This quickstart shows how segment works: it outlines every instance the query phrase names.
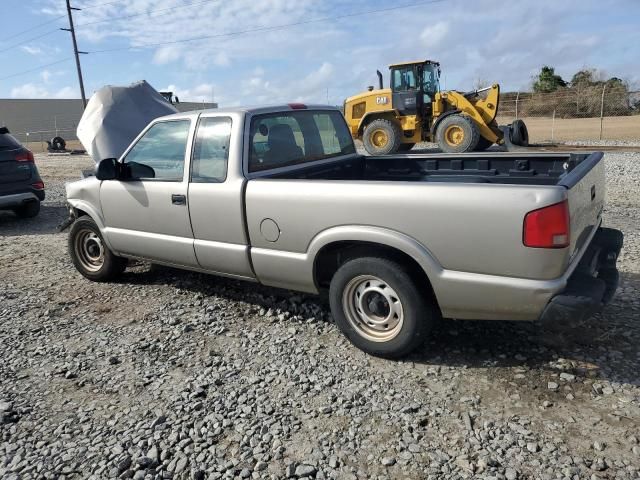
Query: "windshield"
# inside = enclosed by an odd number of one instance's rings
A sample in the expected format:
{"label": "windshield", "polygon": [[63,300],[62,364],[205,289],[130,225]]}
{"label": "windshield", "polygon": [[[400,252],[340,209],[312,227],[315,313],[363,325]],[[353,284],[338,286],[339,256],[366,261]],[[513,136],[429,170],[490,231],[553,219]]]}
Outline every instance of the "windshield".
{"label": "windshield", "polygon": [[439,91],[439,75],[438,66],[433,64],[425,64],[423,72],[423,89],[424,93],[432,95]]}

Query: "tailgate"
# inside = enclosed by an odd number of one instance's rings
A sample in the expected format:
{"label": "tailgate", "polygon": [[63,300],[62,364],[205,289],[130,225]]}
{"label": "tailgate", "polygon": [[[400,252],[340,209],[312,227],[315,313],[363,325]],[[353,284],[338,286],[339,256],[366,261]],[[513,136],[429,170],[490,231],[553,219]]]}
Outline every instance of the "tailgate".
{"label": "tailgate", "polygon": [[595,152],[581,161],[559,184],[568,189],[568,197],[570,216],[571,237],[570,249],[572,256],[587,241],[594,228],[598,227],[601,221],[601,216],[604,204],[605,190],[605,170],[603,152]]}
{"label": "tailgate", "polygon": [[12,150],[9,151],[0,149],[0,184],[23,182],[30,180],[32,175],[31,163],[15,161],[16,152]]}

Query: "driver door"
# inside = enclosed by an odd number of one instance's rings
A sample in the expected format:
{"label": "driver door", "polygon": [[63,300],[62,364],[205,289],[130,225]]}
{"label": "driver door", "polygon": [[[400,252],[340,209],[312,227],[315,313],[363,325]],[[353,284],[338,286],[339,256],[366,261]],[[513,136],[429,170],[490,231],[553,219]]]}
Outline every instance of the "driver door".
{"label": "driver door", "polygon": [[[100,200],[105,222],[105,234],[113,248],[118,254],[143,258],[181,266],[198,266],[193,247],[194,240],[189,217],[187,171],[189,134],[192,127],[190,119],[160,121],[153,124],[124,155],[121,162],[130,164],[133,178],[126,180],[110,180],[101,182]],[[136,168],[136,163],[151,168]]]}

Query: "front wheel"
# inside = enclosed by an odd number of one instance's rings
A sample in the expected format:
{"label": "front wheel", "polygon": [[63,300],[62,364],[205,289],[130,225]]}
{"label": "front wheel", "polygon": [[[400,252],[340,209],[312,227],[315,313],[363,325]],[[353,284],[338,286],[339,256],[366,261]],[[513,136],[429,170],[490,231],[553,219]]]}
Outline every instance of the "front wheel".
{"label": "front wheel", "polygon": [[126,259],[114,255],[104,243],[100,230],[94,221],[89,216],[82,216],[75,221],[70,230],[68,241],[69,254],[76,269],[87,278],[94,281],[105,281],[112,280],[124,271],[127,263]]}
{"label": "front wheel", "polygon": [[471,152],[475,150],[481,136],[477,125],[471,118],[465,115],[457,114],[452,114],[442,119],[437,128],[436,135],[437,144],[444,153],[458,153]]}
{"label": "front wheel", "polygon": [[387,259],[375,257],[362,257],[348,261],[341,266],[332,278],[329,293],[331,309],[337,325],[349,340],[358,348],[370,354],[383,357],[394,358],[405,356],[422,344],[440,314],[438,309],[416,285],[410,274],[402,265]]}
{"label": "front wheel", "polygon": [[384,155],[396,153],[401,145],[402,133],[399,126],[391,120],[385,119],[376,119],[367,124],[363,133],[363,143],[367,152],[371,155]]}

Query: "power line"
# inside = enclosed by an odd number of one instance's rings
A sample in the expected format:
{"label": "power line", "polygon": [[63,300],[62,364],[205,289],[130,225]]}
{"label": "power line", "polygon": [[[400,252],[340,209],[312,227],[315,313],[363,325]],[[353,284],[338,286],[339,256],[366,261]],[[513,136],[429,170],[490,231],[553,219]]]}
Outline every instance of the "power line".
{"label": "power line", "polygon": [[0,77],[0,81],[18,76],[29,73],[44,68],[54,65],[72,60],[72,56],[68,58],[63,59],[36,67],[23,71],[6,76],[2,77]]}
{"label": "power line", "polygon": [[113,1],[101,3],[85,6],[84,5],[81,7],[83,11],[95,8],[118,3],[122,3],[122,0],[116,0],[114,1]]}
{"label": "power line", "polygon": [[[115,51],[130,50],[141,48],[147,48],[165,45],[181,43],[221,37],[227,37],[256,32],[278,30],[303,25],[309,24],[355,17],[398,10],[422,5],[442,3],[448,0],[427,0],[403,5],[341,15],[330,17],[326,17],[268,27],[259,27],[240,31],[195,37],[186,39],[133,46],[99,50],[92,51],[87,53],[106,53]],[[71,60],[73,58],[66,58],[60,60],[6,76],[0,78],[2,80],[15,77],[57,64]],[[106,3],[94,5],[95,7],[118,2],[106,2]],[[172,9],[178,8],[174,6]],[[116,18],[111,20],[118,20]]]}
{"label": "power line", "polygon": [[54,22],[65,17],[67,15],[60,15],[48,21],[41,23],[29,28],[15,34],[9,36],[2,39],[0,39],[0,41],[5,42],[3,41],[9,40],[22,35],[23,34],[39,28],[40,27]]}
{"label": "power line", "polygon": [[[49,20],[35,25],[19,32],[11,35],[7,37],[0,39],[0,43],[20,36],[26,33],[37,29],[43,26],[50,24],[66,17],[66,13],[53,18]],[[122,0],[116,0],[114,1],[106,2],[87,6],[82,8],[86,10],[122,2]],[[30,41],[42,37],[36,37],[26,41]]]}
{"label": "power line", "polygon": [[[104,19],[80,24],[76,25],[76,28],[93,25],[101,23],[110,22],[143,16],[148,15],[154,13],[170,11],[188,7],[193,6],[209,3],[213,1],[220,1],[218,0],[202,0],[195,2],[187,3],[177,6],[162,9],[152,10],[145,12],[123,16],[117,17],[111,17]],[[115,2],[109,2],[112,3],[117,3]],[[105,4],[95,6],[100,6]]]}
{"label": "power line", "polygon": [[3,52],[11,50],[17,47],[25,44],[30,42],[52,34],[52,33],[60,31],[58,30],[60,29],[55,29],[46,32],[37,36],[29,38],[29,39],[11,45],[2,49],[0,49],[0,52]]}
{"label": "power line", "polygon": [[91,51],[88,53],[103,53],[144,48],[148,48],[166,45],[176,44],[215,38],[228,37],[258,32],[279,30],[297,26],[328,21],[338,20],[348,18],[386,12],[408,8],[421,5],[441,3],[447,0],[428,0],[404,5],[353,13],[330,17],[326,17],[296,22],[274,26],[267,26],[232,32],[201,36],[178,40],[131,46]]}

